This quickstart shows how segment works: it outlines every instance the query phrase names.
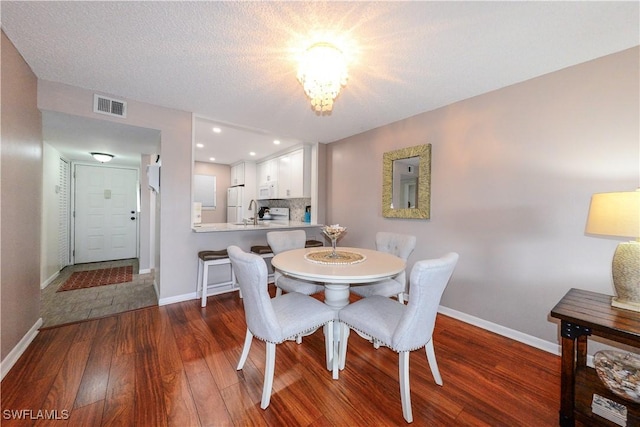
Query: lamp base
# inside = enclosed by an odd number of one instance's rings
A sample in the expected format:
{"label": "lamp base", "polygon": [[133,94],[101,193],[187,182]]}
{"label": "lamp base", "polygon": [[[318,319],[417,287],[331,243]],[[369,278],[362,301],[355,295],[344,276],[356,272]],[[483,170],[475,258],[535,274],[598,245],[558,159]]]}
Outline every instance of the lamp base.
{"label": "lamp base", "polygon": [[613,257],[612,268],[613,282],[617,296],[612,299],[612,306],[615,307],[640,312],[640,243],[635,241],[620,243],[617,247]]}
{"label": "lamp base", "polygon": [[629,301],[619,300],[618,297],[613,297],[611,302],[611,306],[614,307],[640,312],[640,303],[631,302]]}

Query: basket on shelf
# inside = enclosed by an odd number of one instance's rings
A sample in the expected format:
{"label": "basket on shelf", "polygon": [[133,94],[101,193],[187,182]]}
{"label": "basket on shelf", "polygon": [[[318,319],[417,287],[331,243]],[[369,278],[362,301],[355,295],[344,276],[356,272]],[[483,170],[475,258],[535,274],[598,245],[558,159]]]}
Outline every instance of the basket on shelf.
{"label": "basket on shelf", "polygon": [[603,350],[595,353],[594,358],[594,365],[599,378],[613,393],[624,398],[640,404],[640,356],[633,353],[611,350]]}

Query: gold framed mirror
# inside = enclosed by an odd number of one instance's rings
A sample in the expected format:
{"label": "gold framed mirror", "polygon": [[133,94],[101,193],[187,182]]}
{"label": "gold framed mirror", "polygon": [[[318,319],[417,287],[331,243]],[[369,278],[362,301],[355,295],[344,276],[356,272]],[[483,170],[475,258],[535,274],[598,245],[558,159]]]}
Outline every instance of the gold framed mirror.
{"label": "gold framed mirror", "polygon": [[431,145],[425,144],[383,153],[383,186],[382,205],[383,217],[390,218],[421,219],[430,219]]}

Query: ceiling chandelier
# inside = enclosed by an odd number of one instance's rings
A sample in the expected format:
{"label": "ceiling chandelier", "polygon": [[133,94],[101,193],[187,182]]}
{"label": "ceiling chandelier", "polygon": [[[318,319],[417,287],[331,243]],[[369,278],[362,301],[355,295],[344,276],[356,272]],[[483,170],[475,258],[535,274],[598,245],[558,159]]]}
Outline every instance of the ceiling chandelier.
{"label": "ceiling chandelier", "polygon": [[312,109],[318,114],[332,111],[334,101],[340,91],[342,86],[345,86],[348,78],[347,66],[345,58],[342,51],[332,44],[325,42],[321,42],[313,45],[307,49],[300,60],[297,77],[311,101]]}

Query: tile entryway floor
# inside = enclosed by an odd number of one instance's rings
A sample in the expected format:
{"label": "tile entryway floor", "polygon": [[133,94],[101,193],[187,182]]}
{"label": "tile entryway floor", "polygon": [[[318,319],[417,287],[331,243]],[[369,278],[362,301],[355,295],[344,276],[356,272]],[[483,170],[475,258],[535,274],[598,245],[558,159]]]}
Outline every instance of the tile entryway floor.
{"label": "tile entryway floor", "polygon": [[[153,283],[153,273],[139,274],[138,259],[123,260],[84,264],[79,264],[65,267],[54,281],[41,291],[42,300],[41,315],[43,322],[43,327],[55,326],[67,323],[102,317],[157,304],[157,298]],[[92,270],[113,267],[128,266],[133,265],[133,276],[131,282],[60,292],[55,291],[76,271]]]}

